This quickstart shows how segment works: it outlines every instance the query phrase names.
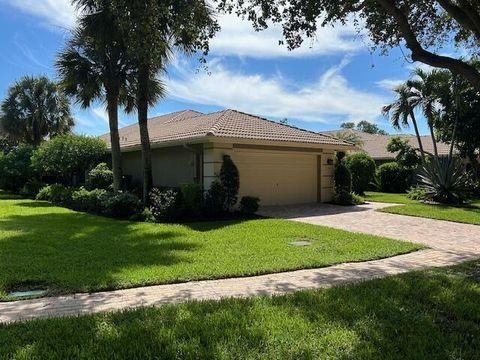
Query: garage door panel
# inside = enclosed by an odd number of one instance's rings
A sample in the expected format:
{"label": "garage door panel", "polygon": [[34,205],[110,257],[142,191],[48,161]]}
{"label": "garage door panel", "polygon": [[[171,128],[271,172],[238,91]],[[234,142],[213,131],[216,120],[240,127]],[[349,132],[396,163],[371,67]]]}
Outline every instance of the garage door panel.
{"label": "garage door panel", "polygon": [[262,205],[270,205],[293,204],[308,203],[317,201],[317,159],[315,154],[294,154],[282,152],[269,151],[243,150],[236,150],[234,156],[234,160],[240,172],[240,196],[250,195],[260,197]]}

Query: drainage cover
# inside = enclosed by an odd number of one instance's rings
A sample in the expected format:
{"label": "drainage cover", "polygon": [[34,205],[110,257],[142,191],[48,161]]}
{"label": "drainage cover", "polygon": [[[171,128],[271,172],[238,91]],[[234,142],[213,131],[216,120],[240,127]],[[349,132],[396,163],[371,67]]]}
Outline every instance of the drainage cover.
{"label": "drainage cover", "polygon": [[309,241],[304,240],[300,240],[300,241],[291,242],[288,244],[295,246],[307,246],[311,245],[311,242]]}
{"label": "drainage cover", "polygon": [[12,297],[35,297],[44,295],[47,291],[45,290],[30,290],[28,291],[18,291],[9,293],[8,295]]}

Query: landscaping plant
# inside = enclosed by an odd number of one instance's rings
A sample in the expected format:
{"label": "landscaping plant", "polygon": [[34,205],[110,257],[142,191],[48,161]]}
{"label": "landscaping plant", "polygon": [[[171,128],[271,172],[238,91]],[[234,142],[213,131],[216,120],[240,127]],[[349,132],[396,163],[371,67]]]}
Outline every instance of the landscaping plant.
{"label": "landscaping plant", "polygon": [[90,190],[97,189],[112,190],[113,184],[113,172],[109,168],[106,163],[99,163],[96,167],[89,171],[86,178],[86,187]]}
{"label": "landscaping plant", "polygon": [[181,217],[182,213],[182,205],[181,194],[179,191],[171,189],[163,190],[157,188],[153,188],[150,193],[149,198],[149,202],[150,204],[149,209],[156,221],[163,222],[168,222],[172,221],[177,220]]}
{"label": "landscaping plant", "polygon": [[384,192],[401,193],[405,192],[410,186],[412,182],[412,173],[411,169],[403,167],[397,162],[389,162],[383,164],[379,166],[377,170],[378,184],[381,187],[378,189]]}
{"label": "landscaping plant", "polygon": [[363,195],[368,188],[374,177],[376,169],[375,160],[366,153],[360,152],[358,153],[353,153],[346,157],[345,161],[345,165],[351,173],[352,183],[352,190],[357,194]]}
{"label": "landscaping plant", "polygon": [[226,211],[230,211],[235,204],[237,203],[238,197],[237,197],[240,185],[239,174],[238,170],[236,166],[229,155],[224,155],[222,165],[219,176],[223,192],[223,209]]}
{"label": "landscaping plant", "polygon": [[106,193],[102,196],[101,200],[101,204],[104,214],[116,218],[127,219],[137,214],[142,211],[142,204],[139,198],[131,193],[125,192],[114,192],[110,193]]}
{"label": "landscaping plant", "polygon": [[255,214],[258,211],[260,199],[257,197],[249,196],[245,196],[241,198],[240,203],[240,212],[251,215]]}
{"label": "landscaping plant", "polygon": [[26,144],[21,144],[15,147],[9,152],[5,154],[0,151],[0,188],[16,192],[22,188],[27,182],[35,177],[35,172],[31,165],[31,157],[33,150],[33,146]]}
{"label": "landscaping plant", "polygon": [[344,162],[345,154],[344,152],[337,152],[337,162],[335,167],[334,178],[334,192],[332,202],[339,205],[351,205],[355,204],[355,200],[352,193],[352,176],[349,169],[346,167]]}

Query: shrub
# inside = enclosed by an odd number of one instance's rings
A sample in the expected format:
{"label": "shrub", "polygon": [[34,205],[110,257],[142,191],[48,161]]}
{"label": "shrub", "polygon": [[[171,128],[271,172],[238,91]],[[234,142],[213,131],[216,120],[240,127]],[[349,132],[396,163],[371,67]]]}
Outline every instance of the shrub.
{"label": "shrub", "polygon": [[136,196],[132,194],[127,192],[122,192],[110,193],[106,192],[101,198],[101,206],[105,215],[111,216],[115,218],[125,219],[129,218],[143,210],[142,209],[142,205],[140,199]]}
{"label": "shrub", "polygon": [[113,180],[113,173],[108,167],[106,163],[99,163],[96,167],[89,171],[86,178],[86,187],[91,190],[96,189],[112,190]]}
{"label": "shrub", "polygon": [[260,199],[257,197],[247,196],[245,196],[241,198],[240,203],[240,210],[242,213],[249,214],[254,214],[258,211]]}
{"label": "shrub", "polygon": [[461,162],[448,158],[439,158],[424,165],[420,170],[418,177],[419,186],[425,190],[427,196],[437,202],[449,204],[461,204],[471,196],[474,187],[472,178],[465,170],[464,166]]}
{"label": "shrub", "polygon": [[364,199],[358,195],[352,192],[348,192],[344,190],[342,190],[338,192],[333,193],[332,202],[334,204],[346,206],[351,205],[357,205],[362,204],[364,203]]}
{"label": "shrub", "polygon": [[202,198],[202,188],[200,184],[194,183],[190,183],[186,184],[181,184],[180,189],[181,194],[183,202],[184,210],[188,213],[195,215],[199,214],[201,210]]}
{"label": "shrub", "polygon": [[354,153],[345,158],[345,165],[349,170],[351,174],[352,182],[352,189],[355,193],[359,194],[363,194],[368,188],[374,177],[376,168],[375,161],[368,154],[361,152],[363,153]]}
{"label": "shrub", "polygon": [[416,186],[417,187],[413,187],[407,191],[407,198],[413,200],[419,201],[423,201],[432,200],[430,196],[428,196],[427,190],[424,188]]}
{"label": "shrub", "polygon": [[162,190],[155,188],[151,190],[149,196],[150,202],[150,206],[149,208],[155,220],[161,222],[177,220],[180,216],[181,218],[182,210],[181,193],[177,191],[172,189]]}
{"label": "shrub", "polygon": [[392,137],[387,146],[387,151],[397,154],[395,160],[399,165],[403,167],[412,169],[418,167],[422,163],[422,159],[415,148],[406,140],[399,137]]}
{"label": "shrub", "polygon": [[345,152],[337,152],[337,161],[334,172],[334,184],[335,192],[340,193],[338,192],[345,191],[350,193],[352,186],[352,181],[351,174],[348,168],[345,166],[344,162]]}
{"label": "shrub", "polygon": [[72,193],[72,197],[71,206],[76,210],[94,213],[102,213],[102,200],[106,193],[106,190],[100,189],[88,190],[82,187],[78,190]]}
{"label": "shrub", "polygon": [[406,191],[410,186],[412,182],[412,171],[401,166],[396,162],[390,162],[380,165],[377,171],[378,179],[381,191],[385,192],[398,193],[402,193]]}
{"label": "shrub", "polygon": [[106,143],[100,138],[76,135],[63,135],[45,142],[34,151],[32,158],[32,164],[37,171],[43,175],[55,176],[62,179],[67,183],[75,183],[75,176],[80,176],[90,169],[102,159],[106,151]]}
{"label": "shrub", "polygon": [[22,144],[15,147],[5,154],[0,151],[0,188],[16,192],[20,190],[26,183],[34,177],[35,173],[31,166],[31,158],[33,151],[32,145]]}
{"label": "shrub", "polygon": [[72,199],[72,195],[74,188],[69,187],[59,184],[51,184],[53,185],[48,185],[42,188],[38,193],[36,197],[37,200],[43,200],[51,202],[57,204],[62,204],[66,205],[70,204]]}
{"label": "shrub", "polygon": [[221,185],[223,189],[223,210],[230,211],[232,207],[236,204],[238,199],[237,197],[240,185],[239,180],[239,174],[238,170],[236,166],[232,160],[229,155],[224,155],[222,165],[219,176]]}
{"label": "shrub", "polygon": [[205,211],[207,216],[215,216],[223,212],[224,196],[223,188],[218,180],[214,180],[205,195],[204,205]]}
{"label": "shrub", "polygon": [[35,199],[40,190],[45,186],[45,184],[37,181],[29,181],[24,185],[20,191],[20,194],[25,197]]}

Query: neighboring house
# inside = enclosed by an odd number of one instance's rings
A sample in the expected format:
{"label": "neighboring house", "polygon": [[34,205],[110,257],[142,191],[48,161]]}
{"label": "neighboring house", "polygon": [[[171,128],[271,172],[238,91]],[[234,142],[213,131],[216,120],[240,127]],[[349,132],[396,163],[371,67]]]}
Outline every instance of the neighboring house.
{"label": "neighboring house", "polygon": [[[392,137],[399,137],[407,141],[416,149],[420,149],[416,135],[407,135],[403,134],[395,135],[388,135],[372,134],[352,129],[338,129],[340,130],[326,131],[320,133],[334,136],[338,133],[351,133],[358,137],[363,142],[359,146],[362,150],[369,154],[378,164],[395,160],[395,153],[388,152],[386,148]],[[424,151],[430,154],[434,154],[432,136],[421,136],[421,140],[423,145]],[[450,145],[442,142],[437,142],[438,152],[440,156],[448,156],[450,149]]]}
{"label": "neighboring house", "polygon": [[[355,147],[330,135],[325,135],[282,124],[252,115],[233,110],[204,114],[194,111],[186,110],[152,118],[148,121],[152,150],[154,186],[178,186],[183,183],[197,182],[202,184],[205,190],[209,188],[212,182],[218,175],[221,167],[223,154],[230,155],[240,172],[240,187],[239,196],[251,195],[259,197],[262,205],[295,204],[330,201],[333,193],[333,174],[334,152],[338,150],[350,150]],[[119,129],[124,173],[131,176],[135,182],[142,182],[142,171],[141,150],[138,123]],[[109,133],[101,136],[109,143]]]}

